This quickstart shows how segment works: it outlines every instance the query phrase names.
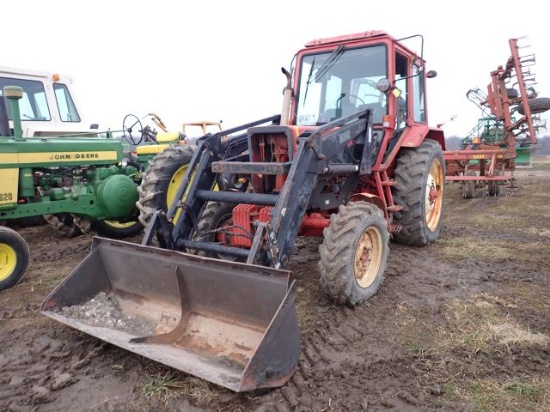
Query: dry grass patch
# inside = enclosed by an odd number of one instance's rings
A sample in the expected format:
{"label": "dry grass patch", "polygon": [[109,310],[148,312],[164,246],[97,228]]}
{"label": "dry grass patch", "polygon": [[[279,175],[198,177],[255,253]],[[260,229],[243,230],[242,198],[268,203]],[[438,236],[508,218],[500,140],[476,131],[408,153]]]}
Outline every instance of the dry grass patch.
{"label": "dry grass patch", "polygon": [[403,344],[406,350],[414,353],[423,364],[429,366],[426,370],[430,377],[444,386],[442,404],[458,402],[463,405],[471,405],[471,412],[490,412],[525,411],[540,412],[550,410],[550,376],[518,376],[502,375],[496,368],[494,375],[488,375],[491,365],[487,364],[487,360],[493,358],[495,363],[512,353],[512,347],[517,348],[547,347],[550,343],[550,338],[547,334],[536,333],[511,318],[507,312],[517,308],[518,302],[511,302],[494,295],[482,293],[466,301],[455,299],[448,302],[444,316],[447,324],[439,326],[423,312],[405,305],[399,305],[396,311],[396,324],[404,337]]}
{"label": "dry grass patch", "polygon": [[[509,296],[507,299],[511,308],[514,309],[523,308],[527,309],[538,317],[550,319],[550,288],[541,288],[540,285],[532,283],[519,282],[515,284],[505,286],[506,289],[502,291]],[[548,275],[550,278],[550,271]]]}
{"label": "dry grass patch", "polygon": [[141,393],[147,398],[155,397],[165,404],[171,399],[185,396],[191,399],[196,406],[204,406],[210,404],[219,397],[219,388],[215,388],[209,383],[201,379],[192,377],[186,377],[181,379],[172,373],[168,372],[161,375],[148,375],[145,382],[141,388]]}
{"label": "dry grass patch", "polygon": [[463,237],[456,237],[438,240],[437,247],[446,259],[457,261],[474,257],[485,262],[501,262],[512,260],[516,262],[535,263],[540,264],[544,267],[550,268],[550,256],[548,253],[548,244],[543,242],[529,243],[517,242],[513,242],[503,239],[489,239],[485,240],[474,237],[465,236]]}
{"label": "dry grass patch", "polygon": [[472,407],[468,409],[472,412],[545,412],[550,410],[550,379],[546,378],[542,379],[537,378],[531,379],[524,378],[522,379],[509,379],[502,382],[498,382],[494,380],[479,380],[471,381],[465,388],[451,383],[446,385],[445,391],[451,395],[454,399],[459,400],[462,404],[469,403]]}
{"label": "dry grass patch", "polygon": [[509,305],[512,309],[516,304],[501,301],[498,297],[487,294],[480,294],[467,301],[453,300],[446,305],[446,312],[445,317],[448,324],[442,327],[435,325],[433,321],[424,314],[420,315],[406,305],[399,305],[396,311],[396,324],[400,329],[404,337],[403,343],[409,351],[424,355],[429,353],[439,355],[450,351],[454,348],[459,348],[473,354],[480,352],[489,353],[500,349],[494,344],[506,346],[511,344],[526,345],[550,345],[550,337],[544,334],[534,333],[511,319],[508,315],[502,315],[502,309]]}
{"label": "dry grass patch", "polygon": [[496,349],[493,344],[507,345],[514,344],[530,346],[534,344],[547,346],[550,342],[550,337],[544,334],[534,333],[527,328],[516,322],[508,316],[502,314],[502,308],[515,307],[515,303],[509,303],[495,296],[487,294],[481,294],[475,296],[466,302],[454,300],[447,304],[447,311],[446,318],[449,324],[445,329],[441,331],[441,335],[447,346],[461,346],[474,353],[479,351],[490,352]]}
{"label": "dry grass patch", "polygon": [[429,354],[435,355],[439,354],[440,347],[437,343],[440,335],[440,331],[431,318],[426,313],[418,313],[416,310],[405,304],[399,304],[396,310],[396,325],[399,329],[402,336],[402,344],[406,350],[415,354],[416,356],[423,357]]}

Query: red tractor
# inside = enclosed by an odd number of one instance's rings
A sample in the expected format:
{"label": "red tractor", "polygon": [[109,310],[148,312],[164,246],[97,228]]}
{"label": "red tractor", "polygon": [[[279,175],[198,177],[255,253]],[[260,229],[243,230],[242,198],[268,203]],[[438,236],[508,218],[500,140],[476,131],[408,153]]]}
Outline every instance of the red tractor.
{"label": "red tractor", "polygon": [[[297,236],[323,236],[318,267],[321,284],[328,295],[337,303],[357,306],[375,294],[383,281],[391,239],[414,247],[429,244],[439,237],[444,209],[445,171],[443,131],[428,126],[426,80],[436,74],[426,70],[423,58],[404,44],[418,39],[421,51],[423,43],[421,35],[399,40],[379,30],[312,41],[296,54],[292,71],[282,70],[287,77],[282,114],[199,138],[196,150],[181,145],[166,149],[161,160],[151,162],[143,182],[138,203],[148,225],[141,245],[96,237],[91,254],[43,304],[44,313],[110,342],[237,391],[284,384],[296,366],[300,349],[294,302],[295,282],[287,269]],[[61,306],[81,304],[102,291],[112,293],[125,311],[155,324],[157,333],[139,338],[123,331],[85,326],[57,311]]]}

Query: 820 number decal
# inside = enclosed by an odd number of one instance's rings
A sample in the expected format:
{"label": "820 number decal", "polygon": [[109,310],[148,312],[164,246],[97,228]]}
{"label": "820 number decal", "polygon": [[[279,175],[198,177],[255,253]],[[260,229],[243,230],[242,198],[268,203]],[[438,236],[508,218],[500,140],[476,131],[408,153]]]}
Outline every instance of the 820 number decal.
{"label": "820 number decal", "polygon": [[11,193],[0,193],[0,202],[12,201],[13,199],[13,194]]}

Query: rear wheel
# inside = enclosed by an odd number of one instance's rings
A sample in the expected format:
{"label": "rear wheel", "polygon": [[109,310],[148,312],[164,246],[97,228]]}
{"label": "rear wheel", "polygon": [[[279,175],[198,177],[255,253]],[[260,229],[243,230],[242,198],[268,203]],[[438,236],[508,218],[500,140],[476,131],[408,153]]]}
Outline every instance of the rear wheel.
{"label": "rear wheel", "polygon": [[[531,115],[536,114],[543,113],[550,110],[550,98],[544,97],[539,97],[537,98],[533,98],[528,100],[528,104],[531,114]],[[518,112],[523,115],[525,115],[525,109],[523,103],[518,104]]]}
{"label": "rear wheel", "polygon": [[136,236],[140,234],[143,229],[143,225],[139,221],[135,220],[126,222],[122,222],[117,220],[104,220],[100,221],[95,221],[93,224],[98,233],[104,236],[115,239],[123,239]]}
{"label": "rear wheel", "polygon": [[162,210],[167,211],[175,197],[177,191],[186,172],[193,155],[193,150],[190,146],[184,145],[170,146],[157,155],[150,161],[149,165],[142,176],[142,181],[138,189],[139,197],[137,205],[140,212],[139,221],[143,226],[147,226],[153,214],[157,210]]}
{"label": "rear wheel", "polygon": [[318,265],[321,285],[328,296],[338,303],[353,306],[360,304],[374,295],[378,290],[383,280],[389,252],[389,234],[387,228],[387,222],[381,210],[375,205],[364,202],[359,202],[340,206],[337,214],[331,215],[330,224],[323,232],[324,239],[319,248],[320,258]]}
{"label": "rear wheel", "polygon": [[[489,181],[488,184],[488,194],[491,196],[499,196],[500,194],[500,181],[495,180],[493,181]],[[500,170],[496,170],[495,172],[495,176],[502,176],[502,171]]]}
{"label": "rear wheel", "polygon": [[[467,180],[463,182],[462,191],[462,195],[464,199],[470,199],[475,197],[476,187],[476,181],[474,180]],[[467,171],[463,174],[466,176],[476,176],[476,173],[473,171]]]}
{"label": "rear wheel", "polygon": [[12,229],[5,227],[0,227],[0,291],[13,287],[20,282],[28,267],[30,259],[30,253],[28,245],[22,236]]}
{"label": "rear wheel", "polygon": [[401,225],[401,230],[393,235],[397,242],[408,245],[421,246],[434,242],[439,236],[441,229],[441,223],[444,212],[445,163],[442,149],[438,142],[430,139],[425,139],[420,146],[414,149],[403,149],[397,161],[395,172],[396,185],[392,189],[395,204],[403,206],[402,210],[394,214],[394,223]]}

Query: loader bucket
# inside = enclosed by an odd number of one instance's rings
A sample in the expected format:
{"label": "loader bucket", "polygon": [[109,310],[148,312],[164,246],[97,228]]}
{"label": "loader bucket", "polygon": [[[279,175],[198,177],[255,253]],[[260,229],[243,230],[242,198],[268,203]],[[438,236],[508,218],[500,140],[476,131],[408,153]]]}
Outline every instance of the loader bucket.
{"label": "loader bucket", "polygon": [[119,347],[237,392],[282,386],[290,379],[297,365],[300,349],[299,333],[294,303],[296,285],[287,271],[247,264],[230,262],[94,236],[90,253],[42,303],[41,313],[55,320]]}

